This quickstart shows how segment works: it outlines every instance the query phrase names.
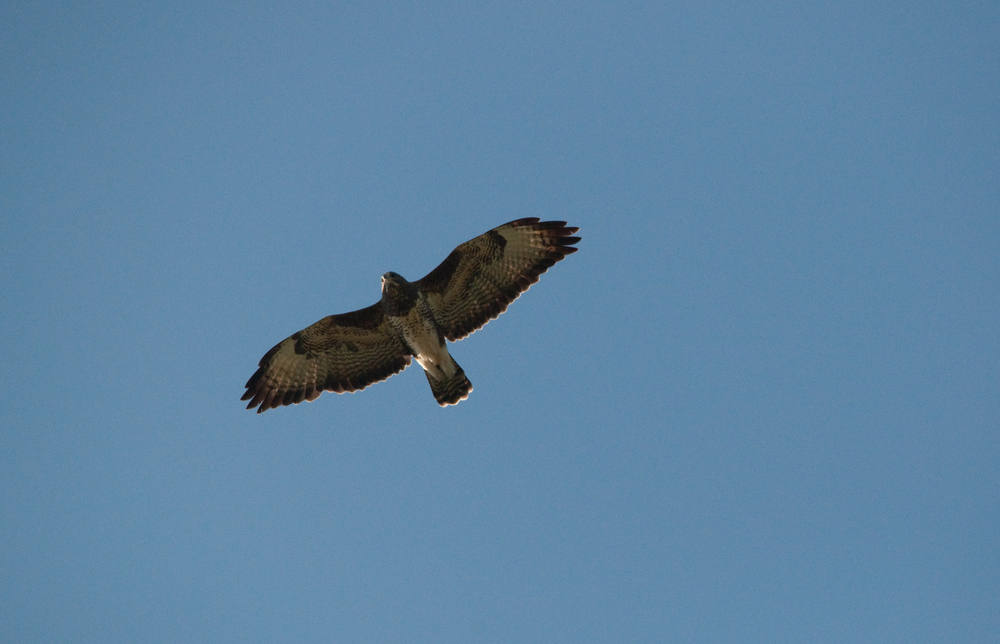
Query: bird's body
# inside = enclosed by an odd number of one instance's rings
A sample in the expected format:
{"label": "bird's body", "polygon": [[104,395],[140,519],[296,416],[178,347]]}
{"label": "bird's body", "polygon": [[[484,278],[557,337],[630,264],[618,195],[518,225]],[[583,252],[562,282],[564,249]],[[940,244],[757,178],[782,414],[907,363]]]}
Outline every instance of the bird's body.
{"label": "bird's body", "polygon": [[392,271],[382,276],[382,299],[376,304],[351,313],[329,316],[279,343],[261,359],[258,370],[247,383],[243,400],[260,413],[274,407],[313,400],[325,390],[339,392],[359,390],[403,370],[414,358],[424,371],[436,400],[443,406],[455,404],[468,397],[473,388],[463,370],[451,356],[445,341],[462,339],[496,317],[554,263],[575,251],[577,227],[566,227],[564,222],[540,222],[536,217],[509,222],[457,247],[444,262],[422,279],[412,283]]}
{"label": "bird's body", "polygon": [[443,331],[437,323],[426,295],[396,273],[388,272],[382,278],[383,292],[381,304],[386,312],[389,323],[413,357],[425,372],[436,399],[441,405],[455,404],[467,398],[473,387],[461,368],[449,354]]}

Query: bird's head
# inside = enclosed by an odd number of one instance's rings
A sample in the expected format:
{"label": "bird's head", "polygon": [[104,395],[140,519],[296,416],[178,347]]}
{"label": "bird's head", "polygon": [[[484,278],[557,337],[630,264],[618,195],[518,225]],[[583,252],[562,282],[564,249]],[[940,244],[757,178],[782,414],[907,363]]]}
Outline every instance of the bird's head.
{"label": "bird's head", "polygon": [[387,272],[381,277],[382,297],[383,305],[394,314],[409,310],[417,300],[417,287],[395,272]]}
{"label": "bird's head", "polygon": [[402,288],[402,286],[409,283],[398,274],[390,271],[384,274],[381,278],[381,288],[384,295],[388,291],[396,291]]}

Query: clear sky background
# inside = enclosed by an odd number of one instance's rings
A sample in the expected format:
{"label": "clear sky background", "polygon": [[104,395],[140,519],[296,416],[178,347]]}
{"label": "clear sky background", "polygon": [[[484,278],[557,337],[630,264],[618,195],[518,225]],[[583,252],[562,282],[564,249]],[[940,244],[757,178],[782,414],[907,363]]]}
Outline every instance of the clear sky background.
{"label": "clear sky background", "polygon": [[[68,3],[33,0],[0,7],[0,631],[2,642],[426,641],[431,642],[988,642],[1000,637],[1000,7],[993,2],[695,3]],[[375,303],[383,271],[421,278],[458,244],[506,221],[532,215],[581,227],[580,251],[557,265],[501,317],[450,349],[476,386],[467,402],[442,410],[416,366],[370,389],[255,415],[239,401],[245,382],[270,346],[324,316]]]}

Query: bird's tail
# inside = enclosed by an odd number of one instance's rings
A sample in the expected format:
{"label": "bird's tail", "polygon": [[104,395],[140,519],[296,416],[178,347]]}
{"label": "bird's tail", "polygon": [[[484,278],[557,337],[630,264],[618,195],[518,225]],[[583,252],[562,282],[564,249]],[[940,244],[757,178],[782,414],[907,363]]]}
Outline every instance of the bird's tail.
{"label": "bird's tail", "polygon": [[444,406],[453,405],[467,398],[473,389],[471,383],[466,376],[464,370],[452,359],[454,366],[454,373],[439,380],[435,379],[429,372],[425,371],[426,375],[434,396],[439,405]]}

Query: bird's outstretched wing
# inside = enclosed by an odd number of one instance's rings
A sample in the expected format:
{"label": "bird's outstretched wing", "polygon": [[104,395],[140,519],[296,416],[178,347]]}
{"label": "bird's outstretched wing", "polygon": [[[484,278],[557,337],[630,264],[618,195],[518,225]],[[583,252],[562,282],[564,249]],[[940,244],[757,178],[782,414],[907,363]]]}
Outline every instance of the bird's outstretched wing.
{"label": "bird's outstretched wing", "polygon": [[325,390],[339,393],[356,391],[394,375],[410,364],[408,350],[391,330],[379,303],[369,307],[349,313],[329,316],[284,340],[265,354],[259,363],[259,368],[245,385],[247,390],[240,400],[249,401],[247,410],[257,406],[257,413],[281,406],[314,400]]}
{"label": "bird's outstretched wing", "polygon": [[574,246],[581,238],[572,236],[580,229],[576,227],[567,227],[563,221],[540,222],[538,218],[524,218],[507,223],[458,246],[437,268],[416,283],[426,296],[438,323],[447,339],[453,341],[464,338],[504,312],[509,304],[534,283],[552,265],[578,249]]}

